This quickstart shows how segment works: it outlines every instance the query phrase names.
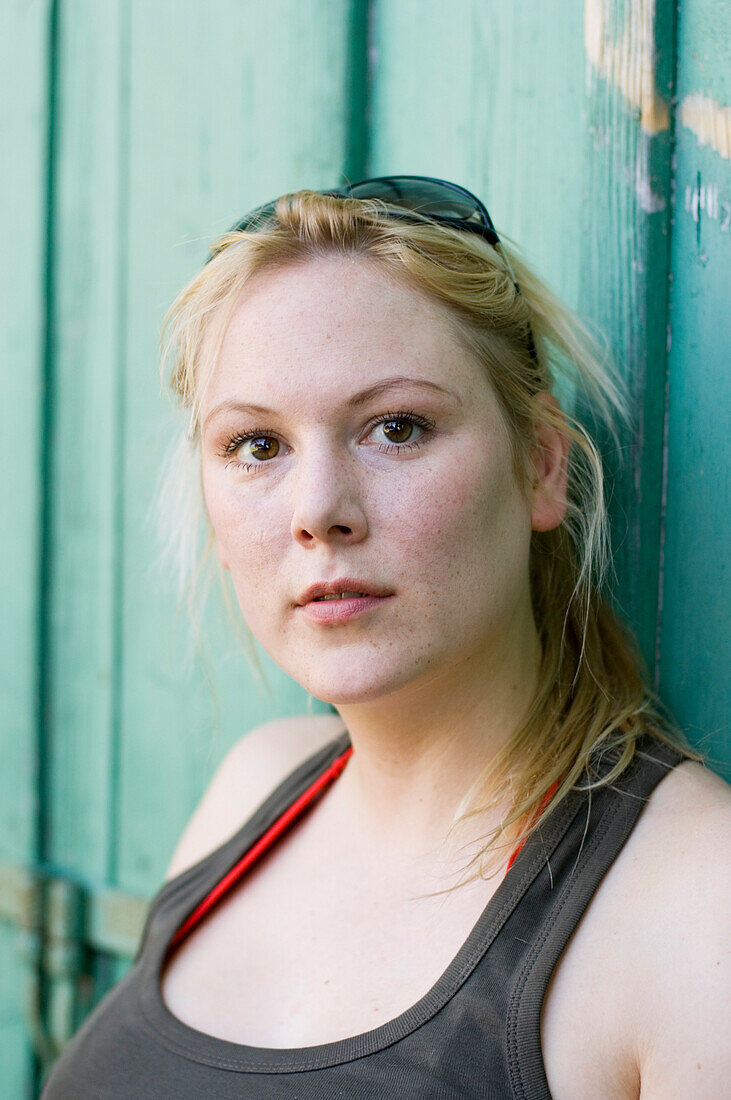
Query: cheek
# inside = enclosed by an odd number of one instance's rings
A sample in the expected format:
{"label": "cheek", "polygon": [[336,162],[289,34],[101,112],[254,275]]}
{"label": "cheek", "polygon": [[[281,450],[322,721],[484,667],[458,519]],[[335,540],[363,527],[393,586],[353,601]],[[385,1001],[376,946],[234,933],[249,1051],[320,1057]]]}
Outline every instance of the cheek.
{"label": "cheek", "polygon": [[[283,535],[281,516],[270,515],[271,509],[247,498],[247,494],[238,495],[227,487],[226,491],[220,490],[215,478],[204,477],[203,482],[206,506],[209,518],[214,530],[220,555],[228,566],[238,594],[242,598],[248,593],[247,601],[265,588],[265,578],[275,570],[283,552],[286,531]],[[238,581],[246,578],[246,592],[240,591],[243,587]]]}
{"label": "cheek", "polygon": [[[531,528],[528,505],[524,502],[510,473],[487,465],[465,464],[459,465],[459,472],[425,478],[409,500],[405,500],[390,524],[393,544],[400,550],[411,574],[442,604],[450,592],[460,599],[460,614],[468,615],[471,607],[484,613],[484,602],[512,598],[527,572]],[[466,601],[465,592],[471,593]]]}
{"label": "cheek", "polygon": [[487,537],[491,541],[496,538],[506,523],[515,521],[515,492],[511,479],[500,469],[491,468],[487,462],[479,464],[472,462],[453,463],[454,471],[435,470],[429,472],[416,483],[411,494],[404,497],[393,516],[406,525],[412,539],[417,544],[447,547],[453,552],[457,549],[465,550],[476,545]]}

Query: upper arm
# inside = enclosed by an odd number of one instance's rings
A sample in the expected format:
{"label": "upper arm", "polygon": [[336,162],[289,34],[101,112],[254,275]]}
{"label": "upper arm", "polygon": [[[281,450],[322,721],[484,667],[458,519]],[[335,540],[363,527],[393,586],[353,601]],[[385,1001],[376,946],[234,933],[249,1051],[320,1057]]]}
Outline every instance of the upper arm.
{"label": "upper arm", "polygon": [[667,780],[656,822],[658,847],[651,880],[647,884],[651,892],[650,920],[640,931],[642,993],[638,1008],[638,1053],[642,1100],[712,1100],[725,1094],[731,1074],[731,923],[728,918],[731,911],[731,791],[721,780],[695,765],[685,765]]}
{"label": "upper arm", "polygon": [[232,836],[283,778],[305,760],[344,731],[344,724],[337,714],[323,714],[290,717],[273,720],[257,727],[239,739],[224,756],[182,834],[164,877],[168,881],[202,859]]}

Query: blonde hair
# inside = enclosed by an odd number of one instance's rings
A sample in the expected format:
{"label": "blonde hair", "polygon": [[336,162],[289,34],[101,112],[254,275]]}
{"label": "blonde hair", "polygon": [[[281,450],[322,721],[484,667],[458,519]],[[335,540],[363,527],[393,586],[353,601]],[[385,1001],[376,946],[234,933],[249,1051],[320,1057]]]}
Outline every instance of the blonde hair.
{"label": "blonde hair", "polygon": [[[334,197],[307,190],[280,197],[268,223],[223,234],[214,244],[210,261],[182,288],[165,315],[161,338],[161,375],[188,415],[187,428],[179,440],[158,498],[177,502],[167,519],[167,561],[178,577],[179,591],[191,594],[215,540],[199,487],[200,412],[230,317],[249,280],[258,274],[332,254],[362,257],[444,306],[456,336],[488,374],[508,426],[516,478],[527,494],[531,478],[531,455],[537,426],[542,423],[565,432],[570,438],[567,514],[558,529],[532,533],[530,553],[531,597],[542,649],[537,688],[526,715],[503,751],[474,779],[451,827],[506,803],[513,806],[466,867],[478,866],[467,882],[497,865],[500,849],[528,835],[550,788],[559,785],[546,813],[553,813],[574,787],[614,783],[632,762],[640,736],[648,731],[696,759],[649,684],[649,676],[633,635],[615,614],[604,594],[611,566],[601,455],[581,421],[536,399],[538,393],[574,392],[605,423],[618,446],[618,427],[630,425],[627,391],[599,334],[555,296],[522,259],[514,245],[491,246],[479,236],[415,217],[414,223],[393,219],[382,201]],[[208,540],[196,562],[191,516],[204,514]],[[195,484],[197,507],[179,507],[182,499]],[[599,776],[596,765],[601,756],[610,763]]]}

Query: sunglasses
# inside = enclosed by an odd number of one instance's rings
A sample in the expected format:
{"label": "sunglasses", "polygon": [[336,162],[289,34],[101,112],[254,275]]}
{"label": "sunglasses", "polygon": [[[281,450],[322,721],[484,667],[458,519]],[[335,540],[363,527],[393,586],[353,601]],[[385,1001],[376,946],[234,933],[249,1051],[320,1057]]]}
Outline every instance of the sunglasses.
{"label": "sunglasses", "polygon": [[[408,175],[371,178],[318,193],[328,196],[362,199],[378,199],[389,205],[388,216],[416,223],[425,219],[460,230],[477,233],[499,250],[518,295],[521,291],[486,207],[474,194],[462,187],[449,181],[428,177]],[[273,219],[278,199],[274,199],[246,214],[230,228],[229,232],[263,229]],[[529,351],[531,359],[538,361],[532,334],[529,330]],[[214,257],[210,254],[206,262]]]}

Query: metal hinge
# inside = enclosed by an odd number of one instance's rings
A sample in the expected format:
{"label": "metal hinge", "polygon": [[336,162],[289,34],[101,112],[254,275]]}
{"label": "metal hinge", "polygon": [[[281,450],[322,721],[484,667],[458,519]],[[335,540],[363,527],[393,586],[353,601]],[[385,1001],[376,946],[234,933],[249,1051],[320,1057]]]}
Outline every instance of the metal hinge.
{"label": "metal hinge", "polygon": [[131,958],[137,952],[150,900],[109,886],[94,884],[77,878],[50,864],[29,867],[0,860],[0,919],[15,925],[17,932],[17,951],[24,965],[23,1007],[30,1037],[41,1063],[45,1066],[54,1060],[75,1030],[79,983],[84,974],[85,953],[90,950]]}

